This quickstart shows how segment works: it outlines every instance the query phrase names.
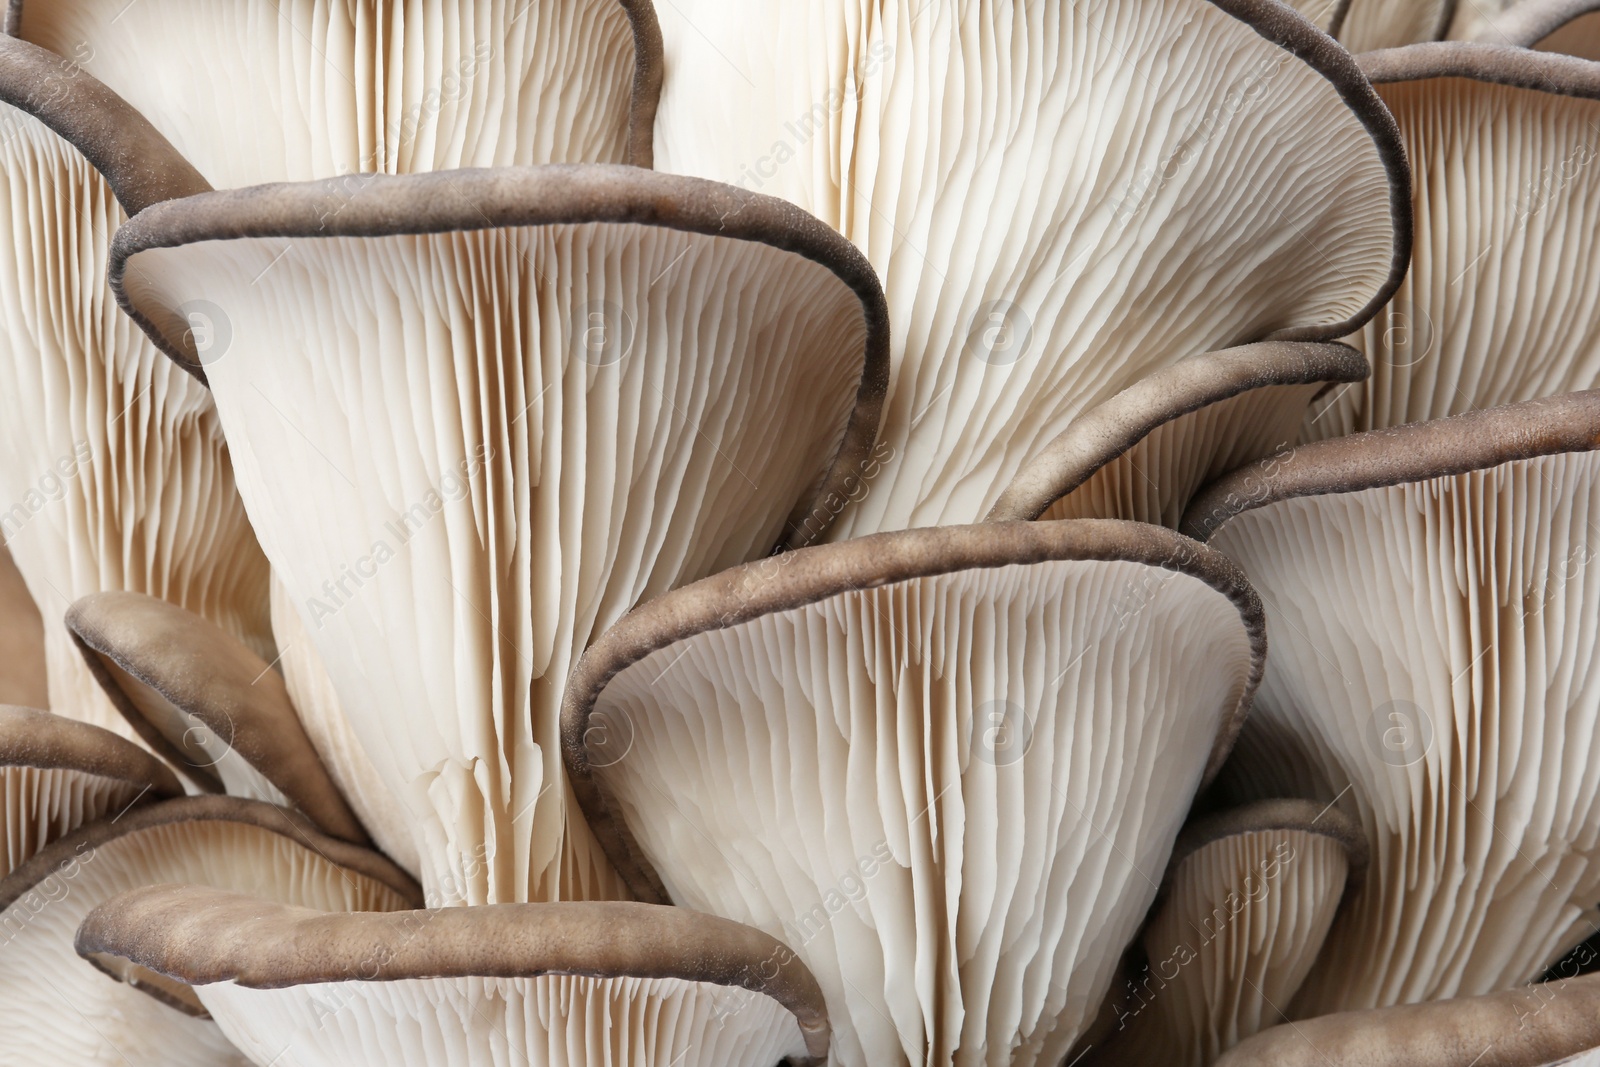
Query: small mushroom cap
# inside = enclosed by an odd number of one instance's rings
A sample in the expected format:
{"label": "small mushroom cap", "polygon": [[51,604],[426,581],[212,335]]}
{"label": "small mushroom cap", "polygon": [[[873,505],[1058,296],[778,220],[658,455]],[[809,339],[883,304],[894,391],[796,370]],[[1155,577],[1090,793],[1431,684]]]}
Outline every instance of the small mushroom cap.
{"label": "small mushroom cap", "polygon": [[[287,800],[330,835],[365,844],[368,836],[327,772],[302,727],[281,676],[242,643],[198,615],[152,597],[130,592],[107,592],[78,600],[67,613],[66,624],[113,702],[148,743],[181,761],[177,766],[202,778],[234,778],[232,793],[270,801]],[[244,761],[246,774],[227,756],[231,751]]]}
{"label": "small mushroom cap", "polygon": [[52,843],[0,882],[0,929],[5,935],[5,951],[0,953],[0,995],[7,1007],[7,1051],[36,1062],[105,1063],[199,1067],[234,1062],[232,1048],[212,1023],[190,1016],[204,1009],[180,984],[164,981],[150,972],[99,959],[100,969],[133,983],[111,982],[75,955],[71,946],[79,923],[96,905],[130,889],[166,882],[212,885],[327,911],[393,909],[415,906],[421,894],[408,876],[378,854],[320,834],[303,817],[272,805],[230,797],[190,797],[144,806],[87,826]]}
{"label": "small mushroom cap", "polygon": [[1347,345],[1294,342],[1264,342],[1194,357],[1146,377],[1083,415],[1025,465],[989,512],[988,521],[1015,519],[1118,518],[1176,526],[1189,499],[1203,484],[1254,459],[1292,443],[1308,403],[1327,383],[1359,381],[1371,373],[1365,358]]}
{"label": "small mushroom cap", "polygon": [[[836,227],[863,250],[883,280],[894,328],[893,369],[871,490],[849,496],[828,540],[899,529],[981,521],[1022,468],[1082,416],[1146,377],[1202,353],[1257,340],[1330,341],[1350,333],[1384,305],[1410,261],[1409,174],[1392,120],[1345,50],[1276,0],[1118,0],[1103,10],[979,5],[932,10],[919,0],[885,2],[865,21],[850,0],[823,0],[800,9],[730,0],[659,4],[668,69],[695,71],[695,77],[667,77],[658,114],[658,166],[782,195]],[[1183,93],[1151,92],[1148,69]]]}
{"label": "small mushroom cap", "polygon": [[183,788],[170,769],[148,752],[103,729],[34,708],[0,705],[0,766],[68,770],[148,788],[153,796],[168,798],[183,796]]}
{"label": "small mushroom cap", "polygon": [[755,924],[795,946],[828,995],[839,1059],[850,1062],[944,1061],[1002,1047],[1019,1063],[1057,1063],[1085,1027],[1156,892],[1161,867],[1206,770],[1226,754],[1259,670],[1259,606],[1228,562],[1167,530],[1128,522],[1015,522],[907,531],[805,549],[741,566],[641,605],[590,648],[569,681],[562,730],[573,788],[603,845],[636,892]]}
{"label": "small mushroom cap", "polygon": [[[118,9],[94,0],[9,0],[11,33],[79,63],[149,115],[219,188],[377,172],[393,173],[552,162],[609,162],[651,166],[651,133],[662,74],[660,34],[650,0],[468,0],[421,9],[388,3],[324,4],[309,0],[239,0],[221,8],[204,0],[172,0]],[[98,136],[104,121],[92,115],[83,121]],[[152,68],[182,75],[152,77]]]}
{"label": "small mushroom cap", "polygon": [[1322,1016],[1272,1028],[1241,1044],[1218,1061],[1218,1067],[1486,1067],[1541,1067],[1558,1063],[1585,1062],[1585,1055],[1600,1047],[1600,974],[1541,985],[1535,984],[1481,996]]}
{"label": "small mushroom cap", "polygon": [[684,909],[629,903],[513,904],[410,912],[325,914],[298,907],[267,905],[252,896],[192,886],[155,886],[122,895],[95,908],[79,928],[75,944],[80,955],[112,954],[181,983],[197,986],[226,982],[256,990],[342,982],[387,983],[413,979],[444,980],[475,978],[525,979],[553,975],[666,980],[742,988],[772,998],[794,1015],[811,1057],[826,1057],[829,1029],[820,987],[789,947],[750,927]]}

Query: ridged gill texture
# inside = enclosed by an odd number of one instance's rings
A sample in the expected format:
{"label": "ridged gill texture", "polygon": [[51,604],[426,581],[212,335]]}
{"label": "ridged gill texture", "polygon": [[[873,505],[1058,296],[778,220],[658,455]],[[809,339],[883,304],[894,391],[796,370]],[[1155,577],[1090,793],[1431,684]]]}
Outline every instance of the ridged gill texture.
{"label": "ridged gill texture", "polygon": [[1059,1062],[1094,1013],[1157,890],[1165,860],[1219,732],[1241,695],[1252,664],[1249,638],[1234,603],[1197,579],[1135,563],[1056,561],[903,581],[776,613],[670,644],[623,671],[602,692],[591,722],[590,761],[676,903],[752,924],[791,946],[817,977],[827,998],[839,1065],[1053,1065]]}
{"label": "ridged gill texture", "polygon": [[228,310],[234,346],[207,367],[254,524],[330,675],[355,735],[411,822],[431,905],[610,898],[622,891],[580,817],[568,821],[556,716],[570,664],[598,633],[640,600],[770,551],[796,504],[815,488],[837,455],[861,377],[866,328],[859,297],[825,266],[765,244],[627,224],[573,224],[416,236],[208,242],[132,256],[128,274],[158,306],[177,307],[196,292]]}
{"label": "ridged gill texture", "polygon": [[74,769],[21,766],[0,766],[0,829],[5,834],[0,859],[0,877],[4,877],[50,842],[89,822],[117,815],[149,791],[149,787],[136,782],[101,776]]}
{"label": "ridged gill texture", "polygon": [[793,1016],[773,999],[746,990],[668,979],[549,976],[519,979],[474,978],[331,983],[272,990],[249,989],[230,982],[196,988],[223,1031],[256,1063],[295,1067],[526,1067],[767,1067],[806,1052]]}
{"label": "ridged gill texture", "polygon": [[398,173],[550,162],[624,162],[634,65],[632,28],[619,0],[254,0],[220,3],[198,0],[112,6],[95,0],[26,0],[19,36],[73,60],[142,111],[216,188],[371,172]]}
{"label": "ridged gill texture", "polygon": [[1327,79],[1205,0],[1084,5],[830,0],[794,5],[722,0],[677,0],[659,6],[668,70],[656,127],[658,169],[711,178],[792,200],[840,230],[863,250],[883,281],[894,329],[892,378],[879,443],[882,471],[842,514],[828,537],[981,520],[1021,466],[1078,415],[1144,375],[1192,355],[1260,338],[1280,329],[1341,324],[1363,309],[1389,277],[1394,244],[1386,173],[1372,136]]}
{"label": "ridged gill texture", "polygon": [[1264,681],[1225,780],[1243,793],[1286,785],[1345,808],[1361,824],[1373,852],[1365,881],[1337,920],[1321,957],[1289,1012],[1294,1017],[1483,993],[1529,981],[1595,929],[1600,888],[1600,762],[1594,758],[1594,709],[1600,701],[1600,575],[1593,566],[1600,515],[1600,453],[1555,455],[1404,485],[1274,503],[1233,518],[1211,542],[1242,564],[1266,604],[1271,651]]}
{"label": "ridged gill texture", "polygon": [[1600,269],[1589,238],[1600,226],[1600,172],[1596,157],[1600,102],[1459,78],[1436,78],[1377,87],[1399,122],[1414,171],[1415,247],[1411,270],[1391,303],[1349,343],[1366,353],[1374,370],[1367,382],[1335,387],[1308,419],[1303,438],[1316,440],[1590,388],[1600,382]]}
{"label": "ridged gill texture", "polygon": [[216,412],[204,387],[162,355],[118,308],[106,282],[109,243],[124,215],[98,173],[65,141],[20,112],[0,104],[0,380],[0,533],[43,616],[50,710],[131,736],[133,732],[100,691],[60,620],[74,599],[103,590],[132,590],[165,599],[206,617],[270,660],[273,656],[267,613],[267,568],[239,500]]}

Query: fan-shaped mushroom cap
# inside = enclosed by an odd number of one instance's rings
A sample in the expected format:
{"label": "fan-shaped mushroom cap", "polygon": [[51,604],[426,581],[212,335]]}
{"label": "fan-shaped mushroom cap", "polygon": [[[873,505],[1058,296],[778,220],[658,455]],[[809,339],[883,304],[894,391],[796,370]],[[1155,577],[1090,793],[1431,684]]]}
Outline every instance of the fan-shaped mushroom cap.
{"label": "fan-shaped mushroom cap", "polygon": [[470,0],[440,5],[371,0],[329,4],[313,0],[173,0],[133,5],[97,0],[10,0],[11,31],[76,62],[155,120],[180,151],[220,188],[368,172],[392,173],[553,162],[631,162],[650,166],[650,133],[660,78],[659,33],[649,0]]}
{"label": "fan-shaped mushroom cap", "polygon": [[139,593],[115,592],[91,595],[75,603],[65,618],[90,666],[113,701],[147,743],[202,783],[224,788],[227,793],[295,806],[329,835],[364,844],[368,837],[325,768],[302,728],[282,677],[240,642],[193,613]]}
{"label": "fan-shaped mushroom cap", "polygon": [[[39,48],[0,38],[0,99],[22,99],[69,133],[86,113],[108,119],[100,141],[87,144],[85,157],[40,121],[0,103],[0,197],[11,207],[0,214],[0,454],[0,534],[49,626],[44,629],[50,708],[128,735],[130,729],[101,693],[59,620],[74,599],[103,590],[131,590],[159,596],[204,615],[263,654],[272,654],[266,614],[267,570],[233,486],[228,454],[211,400],[199,383],[172,366],[118,309],[104,280],[112,234],[124,217],[111,187],[138,202],[187,187],[130,112],[78,71],[60,70]],[[110,182],[91,166],[91,159],[112,169]]]}
{"label": "fan-shaped mushroom cap", "polygon": [[1590,237],[1600,223],[1600,141],[1600,64],[1508,47],[1450,42],[1373,53],[1361,59],[1399,123],[1413,167],[1417,235],[1412,270],[1390,304],[1351,341],[1369,357],[1374,372],[1368,381],[1332,391],[1304,427],[1307,439],[1319,439],[1589,388],[1600,382],[1600,265],[1590,253]]}
{"label": "fan-shaped mushroom cap", "polygon": [[1266,602],[1273,650],[1262,688],[1223,781],[1238,796],[1296,794],[1345,805],[1361,824],[1374,854],[1362,889],[1345,908],[1290,1014],[1299,1016],[1485,992],[1530,979],[1593,930],[1600,890],[1600,782],[1591,753],[1593,709],[1600,698],[1596,621],[1600,616],[1600,575],[1590,564],[1600,550],[1600,392],[1587,392],[1308,445],[1272,470],[1246,468],[1221,480],[1193,503],[1185,526],[1240,562]]}
{"label": "fan-shaped mushroom cap", "polygon": [[193,883],[250,893],[261,898],[329,911],[393,910],[416,905],[417,889],[404,873],[377,854],[322,835],[293,813],[264,803],[229,797],[190,797],[138,808],[116,819],[91,824],[45,848],[0,883],[0,996],[7,1007],[6,1050],[24,1062],[133,1065],[208,1065],[239,1062],[221,1033],[210,1023],[184,1013],[202,1011],[187,989],[150,973],[102,959],[102,967],[133,984],[112,982],[76,957],[72,945],[77,926],[96,905],[130,889],[165,882]]}
{"label": "fan-shaped mushroom cap", "polygon": [[1121,518],[1176,527],[1191,497],[1207,482],[1254,459],[1292,445],[1308,405],[1326,383],[1358,381],[1369,373],[1365,358],[1346,345],[1265,342],[1188,359],[1140,381],[1085,414],[1029,461],[991,509],[987,519]]}
{"label": "fan-shaped mushroom cap", "polygon": [[886,372],[887,322],[871,267],[838,235],[791,205],[711,183],[623,167],[526,168],[370,179],[368,190],[329,217],[337,182],[209,194],[148,209],[119,233],[113,282],[171,352],[184,352],[169,310],[201,297],[228,311],[233,349],[207,367],[256,528],[330,672],[355,734],[412,822],[433,904],[581,898],[621,891],[579,819],[569,824],[557,742],[561,680],[592,637],[639,600],[768,551],[792,528],[819,528],[861,480]]}
{"label": "fan-shaped mushroom cap", "polygon": [[42,706],[48,702],[43,622],[40,613],[7,550],[0,544],[0,664],[0,703],[28,706]]}
{"label": "fan-shaped mushroom cap", "polygon": [[1366,862],[1367,850],[1359,828],[1335,806],[1297,800],[1268,800],[1206,818],[1186,828],[1175,847],[1160,900],[1141,938],[1147,962],[1142,979],[1112,993],[1118,1020],[1114,1038],[1099,1049],[1095,1064],[1145,1063],[1200,1067],[1214,1063],[1222,1052],[1282,1019],[1278,1005],[1287,1005],[1314,964],[1349,881]]}
{"label": "fan-shaped mushroom cap", "polygon": [[1409,257],[1408,179],[1392,122],[1348,55],[1302,19],[1271,0],[1151,0],[1098,7],[897,1],[864,9],[843,0],[791,5],[723,0],[679,0],[660,7],[667,71],[656,128],[661,169],[710,177],[791,199],[842,231],[862,249],[882,277],[894,326],[893,371],[873,481],[848,504],[829,537],[982,519],[1022,466],[1081,415],[1140,379],[1188,357],[1259,339],[1331,340],[1355,329],[1386,300]]}
{"label": "fan-shaped mushroom cap", "polygon": [[1600,0],[1521,0],[1490,20],[1475,38],[1483,43],[1511,45],[1570,55],[1589,60],[1600,60]]}
{"label": "fan-shaped mushroom cap", "polygon": [[420,859],[404,809],[396,801],[356,737],[339,703],[333,683],[291,598],[281,581],[272,581],[272,616],[274,637],[280,651],[278,667],[282,670],[285,686],[303,728],[324,767],[379,848],[414,876],[421,871]]}
{"label": "fan-shaped mushroom cap", "polygon": [[89,822],[120,813],[141,800],[182,796],[183,788],[169,769],[152,755],[106,730],[37,709],[0,705],[0,823],[5,835],[0,847],[0,878],[9,873],[54,840]]}
{"label": "fan-shaped mushroom cap", "polygon": [[1240,1045],[1219,1061],[1219,1067],[1449,1067],[1573,1067],[1594,1064],[1600,1056],[1600,974],[1560,982],[1505,990],[1482,996],[1356,1012],[1341,1013],[1275,1027]]}
{"label": "fan-shaped mushroom cap", "polygon": [[584,654],[568,688],[562,731],[575,791],[608,851],[637,893],[728,916],[785,939],[818,977],[831,1008],[839,1064],[961,1063],[1056,1064],[1094,1012],[1156,891],[1161,867],[1202,776],[1226,752],[1259,670],[1257,603],[1230,563],[1169,531],[1139,523],[998,523],[887,534],[798,551],[734,569],[651,601],[630,614]]}
{"label": "fan-shaped mushroom cap", "polygon": [[446,1067],[497,1067],[533,1063],[551,1067],[769,1065],[787,1057],[826,1056],[830,1028],[818,983],[787,946],[747,926],[682,909],[630,903],[515,904],[378,914],[324,914],[195,886],[157,886],[127,893],[94,909],[77,932],[77,951],[87,956],[113,956],[192,988],[231,1040],[257,1062],[293,1067],[412,1064]]}

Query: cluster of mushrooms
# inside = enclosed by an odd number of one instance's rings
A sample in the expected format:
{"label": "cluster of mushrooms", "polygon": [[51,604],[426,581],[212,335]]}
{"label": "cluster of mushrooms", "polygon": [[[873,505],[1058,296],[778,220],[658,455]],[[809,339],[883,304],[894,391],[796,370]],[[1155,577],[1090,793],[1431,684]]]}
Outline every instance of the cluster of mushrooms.
{"label": "cluster of mushrooms", "polygon": [[1600,0],[870,0],[9,0],[0,77],[0,1067],[521,1067],[950,1067],[1600,1064],[1600,735]]}

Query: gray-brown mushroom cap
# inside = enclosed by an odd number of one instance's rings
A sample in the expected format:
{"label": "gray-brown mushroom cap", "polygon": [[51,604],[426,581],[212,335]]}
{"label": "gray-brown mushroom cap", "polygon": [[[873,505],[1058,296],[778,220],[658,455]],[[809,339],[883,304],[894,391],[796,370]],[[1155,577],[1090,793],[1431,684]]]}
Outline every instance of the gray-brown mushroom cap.
{"label": "gray-brown mushroom cap", "polygon": [[1203,817],[1187,825],[1174,846],[1164,883],[1169,886],[1176,870],[1190,855],[1212,843],[1235,835],[1268,831],[1295,831],[1331,838],[1342,846],[1349,860],[1352,881],[1364,873],[1370,858],[1369,846],[1361,827],[1338,807],[1298,798],[1281,798],[1253,802]]}
{"label": "gray-brown mushroom cap", "polygon": [[1263,342],[1193,357],[1143,379],[1084,414],[1025,465],[990,510],[986,520],[1035,519],[1162,426],[1189,414],[1254,390],[1283,386],[1360,381],[1371,371],[1364,356],[1347,345],[1300,342]]}
{"label": "gray-brown mushroom cap", "polygon": [[1236,566],[1226,558],[1164,528],[1117,520],[1077,520],[1058,522],[1006,522],[885,533],[804,549],[737,567],[663,595],[633,610],[591,646],[574,668],[564,696],[562,714],[563,754],[575,793],[608,855],[639,898],[668,902],[658,876],[632,845],[625,828],[615,819],[590,768],[588,742],[595,705],[606,685],[619,673],[653,653],[699,633],[724,629],[769,614],[817,603],[840,594],[923,577],[1055,560],[1140,562],[1196,577],[1234,601],[1246,625],[1254,653],[1254,666],[1240,698],[1218,734],[1206,765],[1206,781],[1219,770],[1245,717],[1263,669],[1265,629],[1260,601]]}
{"label": "gray-brown mushroom cap", "polygon": [[32,708],[0,705],[0,767],[30,767],[68,770],[143,786],[154,797],[178,797],[184,795],[181,783],[163,762],[119,736],[93,725]]}
{"label": "gray-brown mushroom cap", "polygon": [[1274,1027],[1239,1045],[1220,1060],[1217,1067],[1464,1067],[1539,1067],[1600,1046],[1600,974],[1542,985],[1531,985],[1482,996],[1323,1016]]}
{"label": "gray-brown mushroom cap", "polygon": [[748,926],[684,909],[625,902],[490,905],[411,912],[327,914],[264,902],[246,895],[188,886],[154,886],[130,892],[98,906],[81,924],[75,944],[80,955],[110,954],[192,986],[226,981],[257,990],[342,981],[377,982],[475,977],[524,978],[554,975],[667,979],[738,987],[776,999],[796,1017],[810,1054],[820,1060],[827,1055],[829,1029],[826,1008],[815,979],[786,945]]}
{"label": "gray-brown mushroom cap", "polygon": [[1461,78],[1575,97],[1600,98],[1600,66],[1585,59],[1504,45],[1478,42],[1428,42],[1364,53],[1357,58],[1365,75],[1376,85],[1440,78]]}
{"label": "gray-brown mushroom cap", "polygon": [[1300,497],[1353,492],[1486,468],[1513,461],[1600,447],[1600,390],[1592,390],[1347,436],[1300,446],[1286,459],[1267,460],[1240,468],[1212,484],[1192,501],[1180,529],[1189,535],[1207,541],[1235,515],[1279,501]]}
{"label": "gray-brown mushroom cap", "polygon": [[1600,11],[1600,3],[1595,0],[1521,0],[1490,19],[1478,33],[1476,40],[1482,43],[1496,43],[1531,49],[1576,20]]}
{"label": "gray-brown mushroom cap", "polygon": [[[237,753],[288,800],[332,836],[363,844],[368,836],[321,762],[298,719],[282,678],[260,657],[230,635],[194,613],[149,596],[121,591],[91,595],[73,603],[65,620],[89,666],[114,703],[144,739],[205,785],[218,784],[217,771],[227,749]],[[154,691],[160,700],[151,701],[142,686]]]}
{"label": "gray-brown mushroom cap", "polygon": [[147,119],[119,96],[66,58],[12,36],[0,36],[0,100],[35,116],[79,150],[104,177],[129,217],[155,202],[207,191],[212,187]]}

